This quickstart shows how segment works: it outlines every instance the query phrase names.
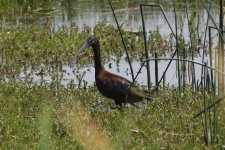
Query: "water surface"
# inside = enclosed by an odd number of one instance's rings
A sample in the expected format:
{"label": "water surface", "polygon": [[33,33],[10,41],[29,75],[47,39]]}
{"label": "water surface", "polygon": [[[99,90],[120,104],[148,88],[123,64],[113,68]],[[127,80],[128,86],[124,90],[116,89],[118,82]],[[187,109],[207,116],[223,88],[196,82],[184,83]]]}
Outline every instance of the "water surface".
{"label": "water surface", "polygon": [[[2,27],[17,26],[25,30],[35,24],[42,28],[50,27],[53,33],[55,31],[60,27],[65,26],[69,28],[72,24],[78,26],[81,31],[85,25],[90,27],[93,29],[98,23],[111,24],[117,27],[109,5],[108,1],[95,0],[97,1],[89,0],[75,0],[77,1],[68,0],[62,1],[56,0],[51,1],[29,2],[28,0],[27,4],[16,1],[12,1],[6,5],[6,1],[0,1],[0,23]],[[142,0],[130,1],[126,0],[124,1],[115,1],[112,3],[119,23],[124,30],[134,32],[142,32],[142,23],[139,3],[152,4],[160,4],[163,8],[170,24],[175,33],[175,22],[174,11],[172,0],[161,1],[151,0]],[[155,30],[159,28],[160,33],[165,36],[169,36],[171,31],[164,17],[158,8],[144,8],[144,17],[146,25],[146,30],[147,32]],[[195,26],[199,36],[203,39],[207,18],[207,14],[204,8],[199,1],[189,1],[188,6],[188,11],[189,17],[192,22],[193,26]],[[181,1],[177,1],[176,6],[178,17],[178,34],[183,34],[186,42],[189,42],[189,34],[187,18],[185,11],[185,3]],[[131,80],[129,66],[124,55],[121,59],[118,68],[113,59],[103,65],[109,71],[125,77]],[[63,65],[63,78],[62,82],[65,86],[72,81],[78,84],[78,80],[75,77],[77,74],[73,73],[73,69],[66,65]],[[86,67],[80,69],[78,74],[84,74],[86,72],[83,78],[89,84],[93,84],[94,80],[94,71],[93,64],[86,64]],[[168,84],[177,84],[176,63],[173,62],[167,74],[166,80]],[[50,83],[51,81],[51,76],[47,75],[43,78],[39,77],[37,74],[38,70],[32,74],[35,82],[39,83],[43,80],[45,80]],[[138,82],[143,85],[147,85],[146,69],[144,68],[138,78]],[[212,17],[218,22],[219,10],[217,5],[213,5],[211,12]],[[160,77],[169,61],[160,61],[159,66],[159,75]],[[136,75],[141,63],[139,60],[134,60],[132,64]],[[151,62],[151,80],[154,84],[155,80],[154,69],[154,62]],[[23,80],[26,73],[21,72],[20,76]],[[196,57],[195,60],[201,62],[201,57]],[[108,67],[111,62],[112,67]],[[211,20],[208,24],[212,24]],[[171,57],[168,54],[167,57]]]}

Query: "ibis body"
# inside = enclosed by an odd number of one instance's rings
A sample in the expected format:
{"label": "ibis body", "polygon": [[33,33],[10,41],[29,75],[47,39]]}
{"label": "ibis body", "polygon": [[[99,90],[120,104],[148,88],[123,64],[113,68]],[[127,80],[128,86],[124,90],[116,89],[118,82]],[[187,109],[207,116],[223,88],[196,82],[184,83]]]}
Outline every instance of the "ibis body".
{"label": "ibis body", "polygon": [[105,70],[101,63],[100,49],[100,45],[98,39],[94,36],[90,36],[80,50],[76,53],[75,58],[81,53],[88,47],[91,46],[94,52],[95,72],[95,79],[97,87],[101,94],[111,99],[113,99],[116,105],[122,106],[122,103],[128,103],[132,104],[140,101],[144,99],[151,100],[152,98],[150,94],[146,91],[142,90],[138,87],[132,85],[132,82],[122,77],[115,74],[109,72]]}

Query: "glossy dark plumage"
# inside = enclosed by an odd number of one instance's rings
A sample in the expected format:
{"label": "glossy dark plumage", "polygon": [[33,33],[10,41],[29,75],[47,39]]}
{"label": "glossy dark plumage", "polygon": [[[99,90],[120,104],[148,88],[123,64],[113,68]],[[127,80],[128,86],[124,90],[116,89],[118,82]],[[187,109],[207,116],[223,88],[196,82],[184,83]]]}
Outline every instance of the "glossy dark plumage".
{"label": "glossy dark plumage", "polygon": [[89,46],[91,46],[94,52],[95,70],[95,78],[97,87],[100,92],[100,93],[109,98],[114,100],[116,104],[117,105],[121,106],[123,102],[124,103],[128,103],[132,104],[140,101],[144,98],[148,100],[152,99],[150,94],[147,92],[142,90],[138,87],[134,86],[130,87],[130,85],[133,83],[128,80],[120,76],[111,73],[105,70],[101,63],[100,52],[100,47],[99,42],[95,36],[90,36],[86,41],[86,42],[80,50],[76,53],[75,58],[81,53]]}

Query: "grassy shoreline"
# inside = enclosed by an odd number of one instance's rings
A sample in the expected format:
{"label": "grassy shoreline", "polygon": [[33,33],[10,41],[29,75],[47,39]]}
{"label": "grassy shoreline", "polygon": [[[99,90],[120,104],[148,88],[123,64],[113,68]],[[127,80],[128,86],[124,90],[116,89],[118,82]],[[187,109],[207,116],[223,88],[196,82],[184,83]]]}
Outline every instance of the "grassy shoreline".
{"label": "grassy shoreline", "polygon": [[218,117],[220,125],[220,136],[218,138],[218,144],[206,147],[204,143],[202,118],[193,119],[194,115],[201,110],[202,102],[200,96],[192,96],[191,91],[187,91],[183,97],[180,97],[177,89],[172,89],[158,93],[155,97],[153,101],[149,103],[144,101],[140,105],[140,109],[133,107],[113,110],[109,108],[114,104],[98,93],[96,87],[92,87],[88,90],[80,89],[65,89],[62,85],[58,89],[58,94],[55,93],[55,89],[47,86],[38,86],[28,82],[8,81],[10,82],[0,81],[0,101],[2,108],[0,111],[1,118],[0,123],[0,138],[1,142],[0,147],[4,149],[12,149],[16,148],[27,149],[47,148],[54,149],[66,148],[73,149],[90,149],[94,147],[102,149],[121,149],[177,149],[208,149],[220,148],[225,138],[225,120],[223,107],[218,107]]}

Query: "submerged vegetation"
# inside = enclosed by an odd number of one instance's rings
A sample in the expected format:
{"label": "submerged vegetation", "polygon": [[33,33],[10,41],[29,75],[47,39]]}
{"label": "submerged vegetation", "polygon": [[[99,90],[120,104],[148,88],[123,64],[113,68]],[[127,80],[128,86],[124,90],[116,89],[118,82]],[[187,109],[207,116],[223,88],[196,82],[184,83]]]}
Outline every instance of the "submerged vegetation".
{"label": "submerged vegetation", "polygon": [[[98,24],[92,31],[89,27],[85,27],[80,32],[76,26],[70,28],[62,27],[57,31],[53,33],[48,29],[41,29],[35,26],[33,26],[29,29],[25,31],[21,29],[17,28],[3,28],[0,32],[0,58],[2,63],[0,68],[1,76],[7,75],[17,77],[21,71],[21,70],[26,71],[31,67],[33,71],[40,69],[41,66],[43,71],[49,71],[53,68],[57,66],[62,69],[62,65],[66,64],[70,65],[70,61],[74,55],[77,50],[81,47],[87,37],[91,34],[95,34],[99,38],[101,45],[101,53],[103,62],[109,60],[112,55],[119,59],[124,55],[124,50],[121,43],[120,37],[117,31],[114,27],[110,25]],[[149,49],[150,54],[154,55],[156,51],[159,56],[165,55],[172,54],[174,47],[174,41],[169,37],[163,37],[158,30],[149,33],[148,43],[152,45]],[[128,49],[132,57],[132,60],[142,59],[144,55],[143,37],[142,33],[135,33],[122,31],[124,34],[125,41],[127,44]],[[88,51],[82,59],[78,60],[80,64],[88,63],[92,62],[92,51]],[[185,43],[182,46],[187,52],[191,53],[188,48],[189,47]]]}
{"label": "submerged vegetation", "polygon": [[[71,27],[68,32],[68,28],[61,28],[58,32],[53,33],[46,29],[40,29],[36,27],[32,27],[30,30],[26,31],[16,28],[5,29],[0,31],[0,40],[1,70],[1,76],[3,77],[7,74],[16,77],[20,73],[22,68],[25,71],[30,68],[34,69],[39,69],[41,65],[45,65],[44,70],[49,70],[53,67],[57,65],[69,64],[69,61],[77,50],[83,43],[87,36],[91,34],[91,28],[85,27],[83,31],[80,33],[77,27]],[[102,55],[105,59],[109,58],[112,53],[118,57],[122,56],[123,52],[120,42],[119,36],[114,28],[111,26],[98,25],[94,30],[94,33],[101,39],[102,51]],[[83,57],[80,63],[89,62],[93,59],[88,58],[92,56],[92,52],[89,50],[87,57]],[[140,45],[134,45],[130,45],[130,47],[135,47],[136,50],[138,46],[141,52]],[[136,39],[137,36],[134,34],[129,34],[130,37]],[[101,33],[99,31],[101,27]]]}

